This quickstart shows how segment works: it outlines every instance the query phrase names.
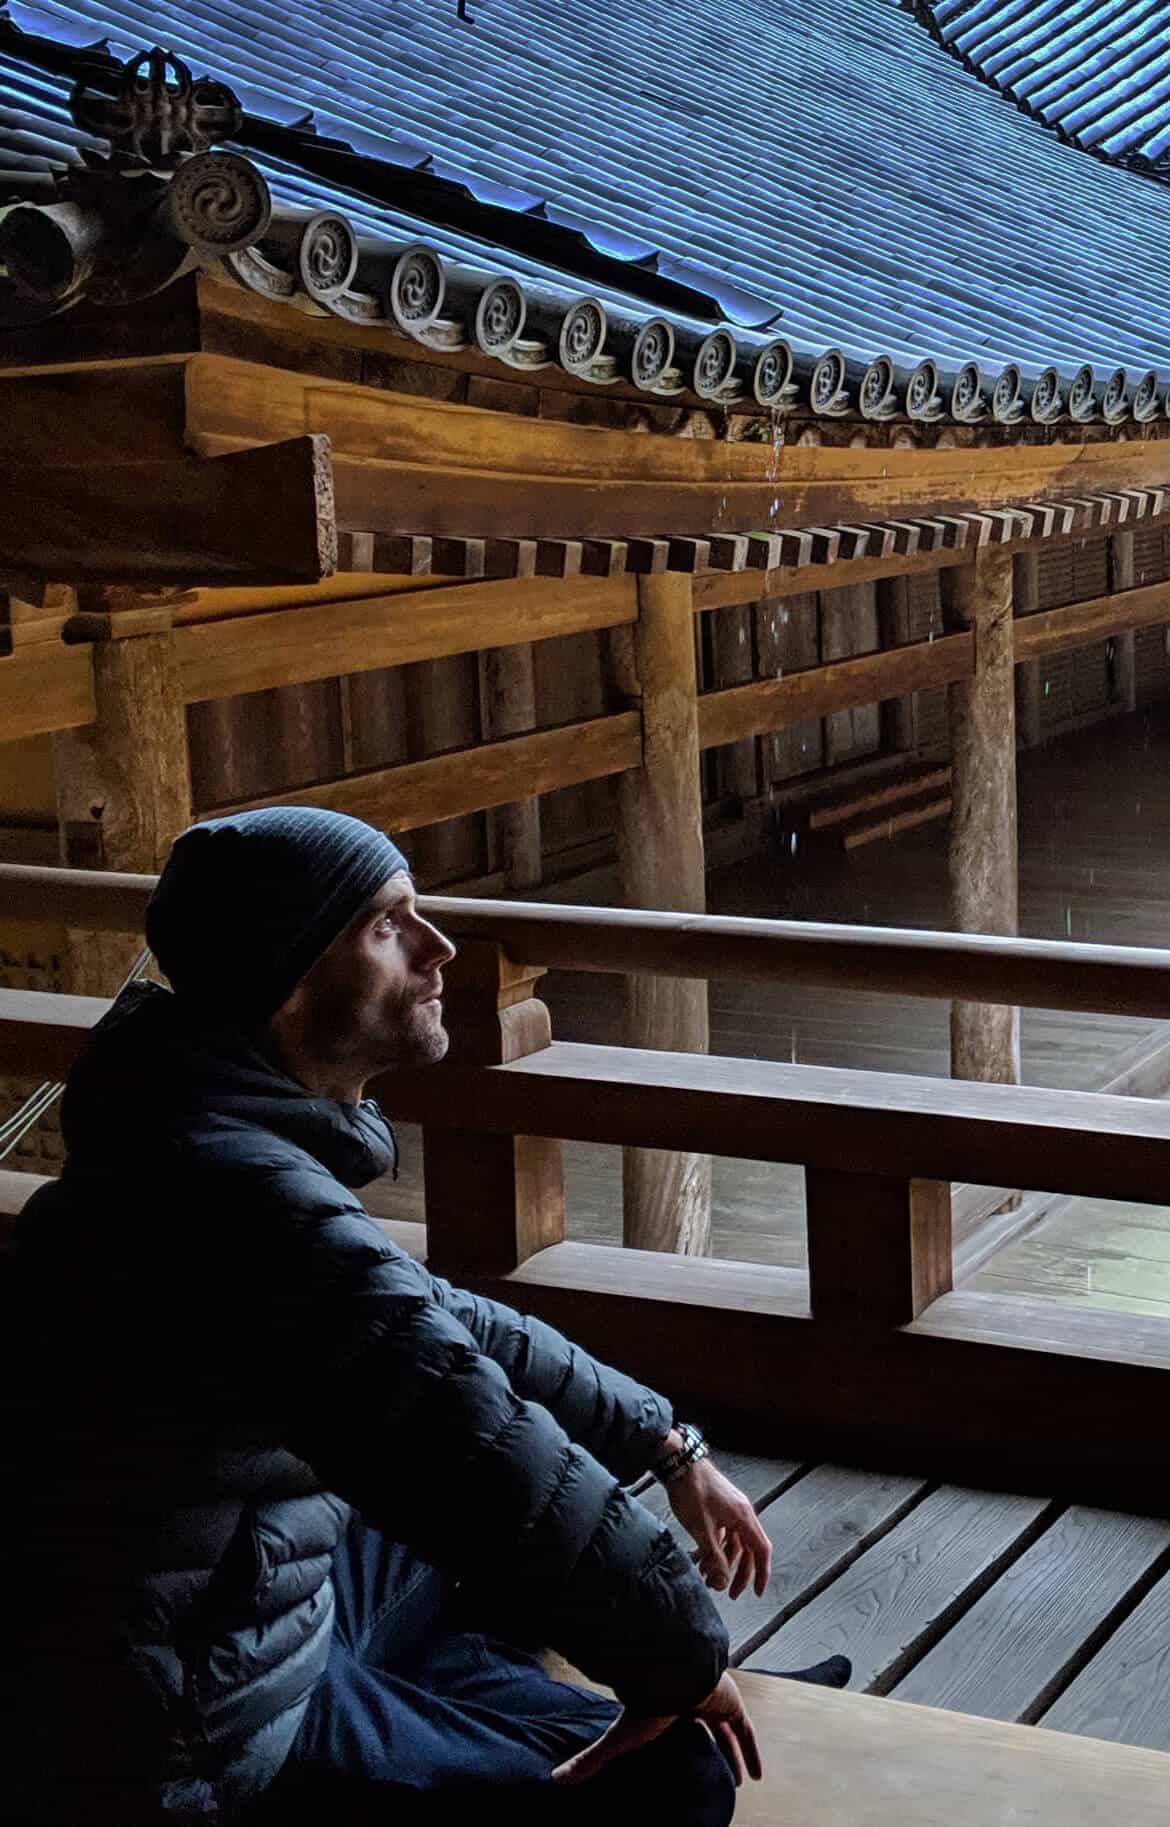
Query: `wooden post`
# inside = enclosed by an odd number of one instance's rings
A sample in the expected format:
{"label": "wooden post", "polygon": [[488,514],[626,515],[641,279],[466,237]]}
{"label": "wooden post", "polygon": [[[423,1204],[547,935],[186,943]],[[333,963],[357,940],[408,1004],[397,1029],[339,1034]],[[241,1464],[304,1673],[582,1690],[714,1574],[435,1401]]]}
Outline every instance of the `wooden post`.
{"label": "wooden post", "polygon": [[[628,701],[641,706],[643,722],[643,765],[618,776],[618,867],[624,905],[702,913],[706,906],[691,579],[681,573],[639,578],[639,618],[632,630],[620,630],[611,643],[618,685]],[[708,1253],[710,1237],[711,1165],[707,1155],[627,1148],[624,1155],[624,1241],[628,1247],[693,1254]],[[636,975],[626,979],[626,1042],[633,1047],[705,1053],[709,1039],[707,986],[704,981]]]}
{"label": "wooden post", "polygon": [[[564,1202],[561,1142],[553,1139],[424,1127],[423,1144],[428,1263],[438,1273],[456,1280],[507,1274],[536,1252],[564,1239]],[[446,1022],[451,1038],[449,1058],[456,1064],[500,1065],[548,1047],[551,1036],[548,1008],[531,993],[544,968],[513,964],[498,945],[485,941],[466,941],[444,973]],[[393,1107],[393,1075],[387,1075],[385,1094]]]}
{"label": "wooden post", "polygon": [[[486,741],[523,733],[536,728],[535,683],[531,642],[486,650],[481,654],[480,679],[483,734]],[[537,797],[530,797],[501,808],[493,815],[501,846],[503,867],[509,888],[520,890],[536,886],[542,879],[541,808]]]}
{"label": "wooden post", "polygon": [[[909,644],[911,639],[910,622],[909,577],[903,575],[878,580],[875,585],[880,647],[885,650]],[[918,694],[912,694],[883,703],[881,707],[883,746],[898,752],[912,752],[918,747]]]}
{"label": "wooden post", "polygon": [[[169,609],[134,608],[86,611],[66,626],[72,637],[92,640],[96,718],[92,725],[54,735],[54,759],[62,864],[78,868],[153,873],[161,868],[173,839],[191,822],[191,797],[185,709]],[[141,947],[141,938],[69,929],[67,987],[79,994],[112,994]]]}
{"label": "wooden post", "polygon": [[810,1304],[814,1320],[858,1326],[899,1326],[916,1319],[932,1301],[952,1288],[951,1187],[944,1182],[860,1174],[832,1169],[805,1169]]}
{"label": "wooden post", "polygon": [[[949,687],[952,752],[952,814],[949,857],[952,921],[957,931],[1010,936],[1018,932],[1018,856],[1011,555],[993,548],[949,573],[949,609],[956,623],[974,630],[975,676]],[[1019,1010],[1012,1007],[954,1002],[951,1011],[951,1068],[953,1077],[1008,1083],[1019,1082]]]}
{"label": "wooden post", "polygon": [[[1128,713],[1134,711],[1137,705],[1135,633],[1132,629],[1112,635],[1109,643],[1110,663],[1110,698]],[[1109,587],[1111,594],[1132,589],[1136,586],[1135,546],[1133,532],[1122,531],[1113,534],[1109,542]]]}
{"label": "wooden post", "polygon": [[[1041,662],[1028,660],[1016,668],[1016,709],[1019,746],[1025,748],[1037,746],[1042,740],[1042,691]],[[1014,615],[1026,616],[1039,608],[1039,552],[1032,547],[1015,555],[1013,566]]]}

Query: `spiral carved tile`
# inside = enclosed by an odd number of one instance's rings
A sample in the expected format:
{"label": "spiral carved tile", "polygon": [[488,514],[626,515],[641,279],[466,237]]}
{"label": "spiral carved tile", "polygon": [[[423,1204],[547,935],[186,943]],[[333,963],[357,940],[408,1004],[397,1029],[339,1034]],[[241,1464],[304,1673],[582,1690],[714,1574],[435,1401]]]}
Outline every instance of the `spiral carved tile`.
{"label": "spiral carved tile", "polygon": [[1068,408],[1071,419],[1077,423],[1087,423],[1098,415],[1098,403],[1095,392],[1095,375],[1091,365],[1085,364],[1078,369],[1069,389]]}
{"label": "spiral carved tile", "polygon": [[872,420],[884,420],[894,416],[898,409],[893,362],[888,356],[880,356],[873,361],[866,370],[859,389],[858,404],[863,417]]}
{"label": "spiral carved tile", "polygon": [[846,366],[844,356],[838,350],[829,350],[819,359],[812,372],[809,387],[810,403],[814,411],[823,416],[839,416],[849,410],[849,398],[846,386]]}
{"label": "spiral carved tile", "polygon": [[670,367],[674,353],[674,330],[666,320],[658,318],[647,321],[637,333],[631,354],[631,379],[641,389],[653,389]]}
{"label": "spiral carved tile", "polygon": [[439,256],[425,246],[411,246],[404,250],[394,263],[388,290],[390,315],[401,330],[412,336],[420,336],[432,327],[439,315],[444,301],[446,286],[445,272]]}
{"label": "spiral carved tile", "polygon": [[608,321],[603,305],[597,299],[585,298],[574,303],[562,319],[558,342],[560,362],[571,373],[587,372],[602,355],[608,330]]}
{"label": "spiral carved tile", "polygon": [[737,348],[734,337],[726,329],[719,329],[704,339],[700,346],[695,359],[693,373],[694,390],[702,397],[713,398],[723,393],[734,377],[737,355]]}
{"label": "spiral carved tile", "polygon": [[1132,403],[1132,413],[1134,420],[1140,423],[1148,423],[1158,416],[1160,409],[1158,379],[1155,371],[1151,370],[1143,374],[1134,391]]}
{"label": "spiral carved tile", "polygon": [[985,418],[987,411],[987,401],[983,389],[982,377],[977,362],[967,362],[960,370],[954,382],[951,395],[951,414],[959,423],[974,424]]}
{"label": "spiral carved tile", "polygon": [[177,237],[205,257],[216,258],[242,250],[263,236],[271,217],[271,196],[263,176],[251,162],[233,152],[211,151],[195,155],[180,166],[171,179],[167,193],[166,205],[170,226]]}
{"label": "spiral carved tile", "polygon": [[1102,395],[1102,414],[1108,424],[1114,425],[1122,423],[1130,417],[1131,405],[1127,374],[1125,368],[1118,368],[1110,377]]}
{"label": "spiral carved tile", "polygon": [[927,359],[918,364],[907,383],[905,403],[907,415],[914,420],[929,422],[940,417],[944,408],[937,365],[933,360]]}
{"label": "spiral carved tile", "polygon": [[504,355],[522,334],[528,307],[523,292],[516,280],[501,278],[491,283],[480,296],[475,313],[474,333],[477,344],[485,355],[497,357]]}
{"label": "spiral carved tile", "polygon": [[1030,409],[1033,420],[1042,424],[1053,424],[1063,416],[1064,402],[1061,392],[1059,375],[1054,367],[1047,367],[1037,378],[1032,387]]}
{"label": "spiral carved tile", "polygon": [[762,406],[773,406],[781,403],[790,393],[793,368],[793,355],[789,343],[776,338],[759,351],[753,367],[752,390],[755,400]]}
{"label": "spiral carved tile", "polygon": [[356,272],[358,260],[358,245],[353,229],[344,216],[323,210],[313,215],[305,225],[297,250],[297,271],[303,290],[316,302],[324,305],[335,299],[349,287]]}
{"label": "spiral carved tile", "polygon": [[992,412],[997,422],[1011,424],[1018,422],[1025,410],[1021,375],[1019,369],[1013,364],[1008,364],[996,380],[992,395]]}

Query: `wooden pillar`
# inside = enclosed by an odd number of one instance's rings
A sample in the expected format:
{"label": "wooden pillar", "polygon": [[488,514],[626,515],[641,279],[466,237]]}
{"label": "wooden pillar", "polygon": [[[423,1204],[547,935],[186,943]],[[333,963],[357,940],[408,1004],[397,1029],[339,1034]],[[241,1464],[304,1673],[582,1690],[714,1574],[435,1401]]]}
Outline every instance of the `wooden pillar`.
{"label": "wooden pillar", "polygon": [[[703,913],[706,903],[691,580],[682,574],[639,578],[639,619],[632,629],[618,631],[612,641],[618,685],[628,702],[640,705],[643,719],[643,765],[618,776],[618,865],[624,905]],[[627,1148],[624,1157],[624,1238],[626,1246],[691,1254],[707,1254],[710,1240],[711,1165],[707,1155]],[[626,979],[626,1042],[636,1048],[705,1052],[709,1038],[706,982],[638,975]]]}
{"label": "wooden pillar", "polygon": [[[485,741],[528,732],[536,727],[535,681],[531,642],[483,651],[480,661],[481,716]],[[503,867],[509,889],[521,890],[538,885],[542,878],[541,823],[539,797],[528,797],[501,808],[492,815],[499,840]]]}
{"label": "wooden pillar", "polygon": [[[1018,868],[1012,572],[1011,555],[993,548],[949,573],[949,611],[954,624],[974,630],[975,676],[949,687],[952,752],[952,814],[949,855],[952,922],[957,931],[1009,936],[1018,932]],[[951,1011],[951,1068],[953,1077],[1007,1083],[1019,1082],[1019,1010],[1004,1006],[954,1002]]]}
{"label": "wooden pillar", "polygon": [[[565,1220],[561,1142],[554,1139],[446,1129],[433,1131],[424,1126],[423,1145],[428,1264],[438,1273],[457,1280],[506,1274],[539,1250],[564,1240]],[[513,964],[495,943],[467,940],[444,972],[445,1021],[451,1038],[449,1058],[455,1064],[500,1065],[548,1047],[551,1037],[548,1008],[531,993],[544,968]],[[387,1074],[382,1089],[393,1108],[393,1074]]]}
{"label": "wooden pillar", "polygon": [[[1017,667],[1015,687],[1018,743],[1023,749],[1036,746],[1043,740],[1042,717],[1043,699],[1041,661],[1028,661]],[[1016,554],[1013,563],[1014,614],[1023,616],[1036,611],[1039,606],[1039,552],[1033,548]]]}
{"label": "wooden pillar", "polygon": [[[877,580],[876,591],[879,642],[882,649],[887,650],[910,643],[910,616],[909,577],[903,575]],[[883,746],[897,752],[913,752],[918,747],[918,694],[912,693],[907,696],[889,701],[880,706]]]}
{"label": "wooden pillar", "polygon": [[[191,821],[191,801],[185,706],[168,610],[83,612],[67,627],[74,637],[92,641],[96,719],[94,724],[53,737],[61,863],[74,867],[148,873],[160,870],[172,841]],[[140,937],[72,930],[67,934],[69,987],[76,993],[112,994],[142,946]]]}
{"label": "wooden pillar", "polygon": [[[1110,663],[1110,699],[1128,712],[1134,711],[1137,707],[1135,634],[1133,629],[1114,634],[1109,643]],[[1122,531],[1113,534],[1109,542],[1109,588],[1112,593],[1133,589],[1136,583],[1134,533]]]}
{"label": "wooden pillar", "polygon": [[950,1184],[940,1182],[809,1168],[805,1173],[810,1303],[813,1319],[855,1328],[907,1325],[952,1286],[952,1225]]}

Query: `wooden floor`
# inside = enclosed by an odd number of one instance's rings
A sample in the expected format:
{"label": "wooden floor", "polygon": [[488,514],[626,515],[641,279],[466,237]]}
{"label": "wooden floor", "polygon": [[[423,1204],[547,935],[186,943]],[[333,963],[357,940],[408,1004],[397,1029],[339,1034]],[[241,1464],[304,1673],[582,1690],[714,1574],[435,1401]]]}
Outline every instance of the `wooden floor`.
{"label": "wooden floor", "polygon": [[[976,1716],[1170,1751],[1170,1522],[828,1465],[800,1465],[776,1457],[717,1453],[717,1463],[751,1495],[775,1549],[768,1593],[718,1601],[731,1633],[733,1663],[751,1670],[788,1671],[842,1652],[854,1663],[852,1689]],[[680,1535],[660,1486],[641,1495]]]}
{"label": "wooden floor", "polygon": [[[1021,927],[1029,936],[1154,945],[1170,944],[1170,709],[1162,708],[1095,727],[1020,757]],[[714,982],[710,994],[713,1050],[736,1055],[941,1075],[948,1071],[948,1015],[945,1005],[908,999]],[[929,927],[947,925],[946,825],[937,825],[843,856],[797,846],[711,876],[708,901],[712,911]],[[1170,1316],[1170,1209],[1081,1200],[1035,1203],[1051,1215],[971,1275],[968,1286]],[[717,1160],[714,1170],[714,1248],[718,1256],[801,1267],[805,1260],[803,1181],[799,1168]],[[1103,1088],[1129,1063],[1170,1039],[1170,1024],[1105,1016],[1023,1011],[1023,1074],[1029,1083],[1084,1089]],[[571,1144],[566,1151],[569,1230],[574,1239],[616,1241],[620,1237],[621,1171],[617,1149]],[[617,979],[583,975],[550,975],[543,987],[559,1037],[595,1041],[621,1039],[621,987]],[[402,1178],[396,1187],[374,1189],[374,1201],[384,1215],[422,1218],[418,1138],[404,1128]]]}

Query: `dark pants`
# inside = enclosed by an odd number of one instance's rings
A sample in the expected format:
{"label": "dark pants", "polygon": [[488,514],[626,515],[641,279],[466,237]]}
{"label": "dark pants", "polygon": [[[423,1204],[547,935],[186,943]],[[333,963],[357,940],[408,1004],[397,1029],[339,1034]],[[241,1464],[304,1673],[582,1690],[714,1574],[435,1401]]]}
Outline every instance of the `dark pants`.
{"label": "dark pants", "polygon": [[552,1789],[548,1780],[555,1765],[596,1739],[618,1711],[610,1700],[548,1678],[537,1658],[465,1628],[452,1581],[354,1519],[333,1561],[337,1619],[330,1656],[286,1765],[265,1798],[261,1814],[274,1823],[329,1820],[397,1827],[466,1826],[491,1789],[491,1803],[505,1806],[511,1827],[530,1823],[624,1823],[651,1810],[674,1827],[727,1827],[734,1807],[734,1785],[726,1762],[705,1730],[691,1719],[678,1722],[655,1744],[621,1757],[586,1785]]}

